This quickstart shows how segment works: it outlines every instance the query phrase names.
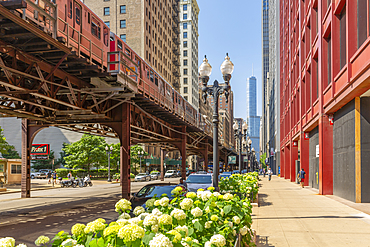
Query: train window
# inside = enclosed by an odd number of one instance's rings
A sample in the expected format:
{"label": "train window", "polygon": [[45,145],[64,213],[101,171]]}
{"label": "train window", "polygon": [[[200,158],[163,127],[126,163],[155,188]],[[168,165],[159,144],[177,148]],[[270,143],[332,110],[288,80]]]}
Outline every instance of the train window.
{"label": "train window", "polygon": [[79,7],[76,7],[75,10],[76,20],[76,24],[80,25],[81,19],[81,11]]}
{"label": "train window", "polygon": [[100,23],[98,22],[93,18],[92,17],[91,26],[91,33],[99,39],[100,39],[101,33]]}
{"label": "train window", "polygon": [[158,86],[158,78],[159,77],[155,76],[155,85]]}
{"label": "train window", "polygon": [[149,79],[150,78],[149,73],[149,71],[147,71],[147,79]]}
{"label": "train window", "polygon": [[125,52],[127,56],[131,57],[131,51],[127,48],[125,48]]}
{"label": "train window", "polygon": [[150,79],[153,83],[154,81],[154,73],[151,69],[150,71]]}
{"label": "train window", "polygon": [[88,11],[88,22],[90,25],[90,13]]}
{"label": "train window", "polygon": [[72,5],[72,1],[69,1],[69,5],[68,16],[70,18],[72,18],[72,12],[73,8]]}
{"label": "train window", "polygon": [[117,40],[117,48],[120,50],[122,50],[122,42],[119,40]]}
{"label": "train window", "polygon": [[136,55],[135,57],[136,61],[139,67],[140,67],[140,60]]}
{"label": "train window", "polygon": [[104,26],[103,31],[103,40],[105,45],[108,46],[108,37],[109,35],[108,28]]}

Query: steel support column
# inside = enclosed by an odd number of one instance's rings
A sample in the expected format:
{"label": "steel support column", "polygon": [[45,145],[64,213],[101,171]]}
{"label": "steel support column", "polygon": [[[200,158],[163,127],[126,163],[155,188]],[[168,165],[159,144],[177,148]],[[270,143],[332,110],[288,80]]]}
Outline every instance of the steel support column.
{"label": "steel support column", "polygon": [[27,198],[31,197],[30,191],[31,191],[30,167],[30,153],[32,142],[36,134],[40,131],[46,127],[40,127],[36,126],[30,127],[29,124],[29,120],[27,119],[22,119],[21,126],[21,152],[22,160],[21,183],[21,198]]}
{"label": "steel support column", "polygon": [[186,150],[186,143],[187,139],[186,132],[186,126],[184,126],[182,127],[182,131],[181,146],[181,151],[182,161],[181,172],[181,176],[185,181],[186,177],[186,157],[187,159]]}
{"label": "steel support column", "polygon": [[165,151],[166,150],[162,149],[160,151],[160,170],[161,174],[160,177],[161,181],[164,181],[164,163]]}
{"label": "steel support column", "polygon": [[131,104],[129,103],[123,103],[121,107],[122,107],[122,124],[121,126],[122,130],[120,138],[121,140],[121,150],[120,154],[121,168],[120,172],[122,184],[122,198],[124,198],[129,199],[131,194],[130,195],[131,190],[130,171],[130,117],[131,119],[130,108]]}
{"label": "steel support column", "polygon": [[319,193],[323,195],[333,195],[333,126],[329,124],[329,119],[327,115],[322,115],[319,119]]}

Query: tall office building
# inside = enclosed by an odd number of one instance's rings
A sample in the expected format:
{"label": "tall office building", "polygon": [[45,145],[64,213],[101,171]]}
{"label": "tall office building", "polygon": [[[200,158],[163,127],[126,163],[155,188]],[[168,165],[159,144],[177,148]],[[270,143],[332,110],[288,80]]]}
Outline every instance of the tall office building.
{"label": "tall office building", "polygon": [[260,153],[260,118],[257,114],[257,92],[256,87],[257,81],[255,77],[251,75],[251,77],[247,79],[247,103],[246,107],[247,113],[248,135],[252,141],[252,148],[253,146],[256,153],[257,160],[259,161]]}
{"label": "tall office building", "polygon": [[180,45],[179,12],[179,0],[166,0],[162,1],[148,0],[143,0],[139,1],[135,0],[84,0],[84,3],[91,9],[110,27],[111,31],[117,34],[124,41],[170,84],[173,85],[175,89],[179,91],[180,87],[180,54],[179,49]]}
{"label": "tall office building", "polygon": [[263,113],[261,128],[261,149],[263,153],[266,152],[266,162],[275,174],[277,174],[279,170],[280,160],[280,131],[278,131],[280,127],[280,102],[279,69],[280,64],[279,63],[280,59],[279,54],[280,47],[279,46],[279,0],[268,0],[268,2],[262,10],[264,15],[267,10],[267,25],[263,24],[263,34],[268,33],[268,39],[262,39],[267,43],[262,45],[268,48],[267,58],[263,53],[263,59],[267,59],[266,68],[264,62],[263,72],[264,76],[266,73],[266,79],[263,84],[263,96],[264,100]]}
{"label": "tall office building", "polygon": [[181,22],[180,27],[180,57],[181,65],[180,70],[181,76],[180,80],[181,88],[180,92],[188,102],[192,104],[196,109],[199,109],[199,100],[198,67],[198,22],[199,8],[196,0],[185,0],[180,2],[180,18]]}
{"label": "tall office building", "polygon": [[267,122],[268,119],[267,108],[268,101],[267,96],[267,77],[269,69],[269,7],[269,2],[272,0],[262,0],[262,132],[261,141],[262,153],[267,152],[266,146],[267,140],[267,131],[268,133]]}

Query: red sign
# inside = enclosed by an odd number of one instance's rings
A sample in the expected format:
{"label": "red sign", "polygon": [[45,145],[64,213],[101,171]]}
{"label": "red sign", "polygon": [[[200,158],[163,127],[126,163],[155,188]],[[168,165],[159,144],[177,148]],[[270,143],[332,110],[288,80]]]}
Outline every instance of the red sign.
{"label": "red sign", "polygon": [[293,147],[298,147],[298,141],[293,141]]}
{"label": "red sign", "polygon": [[309,140],[309,133],[307,132],[304,133],[304,138],[305,140]]}
{"label": "red sign", "polygon": [[33,155],[49,155],[50,153],[50,144],[32,144],[31,150],[30,154]]}

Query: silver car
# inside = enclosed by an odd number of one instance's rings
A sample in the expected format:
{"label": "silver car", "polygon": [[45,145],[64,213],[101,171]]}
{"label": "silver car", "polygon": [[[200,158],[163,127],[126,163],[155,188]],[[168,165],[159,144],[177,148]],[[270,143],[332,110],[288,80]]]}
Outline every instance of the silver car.
{"label": "silver car", "polygon": [[212,181],[213,175],[211,174],[190,174],[186,181],[188,191],[191,192],[195,192],[199,189],[201,188],[206,190],[207,188],[212,186]]}
{"label": "silver car", "polygon": [[153,172],[155,173],[151,173],[150,176],[152,180],[156,180],[160,178],[160,172]]}
{"label": "silver car", "polygon": [[137,174],[135,178],[135,182],[138,182],[151,181],[151,176],[145,173],[141,173]]}

